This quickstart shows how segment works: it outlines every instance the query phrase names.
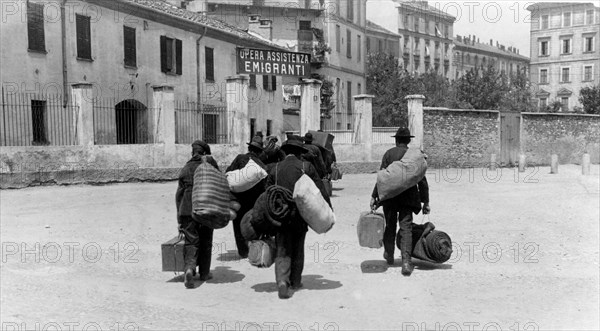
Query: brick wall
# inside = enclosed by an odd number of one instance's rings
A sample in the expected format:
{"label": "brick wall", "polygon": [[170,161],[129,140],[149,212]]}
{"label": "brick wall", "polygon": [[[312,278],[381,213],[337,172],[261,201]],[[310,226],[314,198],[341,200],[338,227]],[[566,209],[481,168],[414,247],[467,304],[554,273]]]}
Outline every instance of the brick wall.
{"label": "brick wall", "polygon": [[424,107],[424,138],[423,147],[429,157],[428,162],[431,167],[443,168],[452,167],[475,167],[484,166],[490,162],[490,154],[499,154],[500,149],[499,126],[499,113],[495,111],[451,110]]}
{"label": "brick wall", "polygon": [[521,142],[521,147],[527,158],[527,163],[533,165],[549,165],[551,154],[558,154],[560,163],[567,164],[571,163],[580,164],[582,153],[589,152],[592,163],[600,163],[600,116],[594,115],[529,113],[522,113]]}

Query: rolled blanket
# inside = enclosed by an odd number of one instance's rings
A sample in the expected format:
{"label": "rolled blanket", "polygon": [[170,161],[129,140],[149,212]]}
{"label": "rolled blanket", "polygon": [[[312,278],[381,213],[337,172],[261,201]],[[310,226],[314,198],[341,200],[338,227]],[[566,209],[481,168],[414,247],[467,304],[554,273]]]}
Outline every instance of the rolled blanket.
{"label": "rolled blanket", "polygon": [[[444,263],[450,259],[452,252],[452,247],[451,238],[444,232],[434,230],[424,234],[424,227],[421,225],[413,224],[412,237],[412,246],[413,248],[411,256],[426,261],[436,263]],[[400,244],[401,236],[399,231],[396,240],[397,247],[400,249]]]}
{"label": "rolled blanket", "polygon": [[259,235],[256,232],[252,224],[252,223],[254,219],[254,209],[250,209],[243,217],[241,221],[240,226],[241,232],[245,240],[250,241],[259,239]]}
{"label": "rolled blanket", "polygon": [[279,226],[286,221],[292,213],[295,207],[295,205],[292,192],[281,186],[275,185],[270,187],[266,189],[267,198],[266,202],[267,204],[267,210],[268,216],[270,221],[275,225],[279,224]]}

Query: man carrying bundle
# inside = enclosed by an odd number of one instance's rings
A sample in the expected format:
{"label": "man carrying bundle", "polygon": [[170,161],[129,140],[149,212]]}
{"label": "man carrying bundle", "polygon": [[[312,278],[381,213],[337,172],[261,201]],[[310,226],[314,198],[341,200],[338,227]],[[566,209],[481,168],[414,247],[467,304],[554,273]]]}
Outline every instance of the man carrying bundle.
{"label": "man carrying bundle", "polygon": [[[389,265],[394,264],[394,255],[396,235],[396,226],[399,221],[401,240],[400,244],[402,260],[402,274],[406,276],[410,276],[414,268],[411,261],[412,243],[412,213],[418,214],[423,209],[423,214],[429,214],[430,210],[429,203],[429,190],[427,181],[425,176],[419,183],[394,197],[380,202],[377,188],[377,184],[373,191],[370,203],[371,209],[375,210],[379,204],[383,206],[384,215],[386,224],[383,237],[384,251],[384,258]],[[396,143],[396,147],[390,149],[384,154],[380,169],[385,169],[395,161],[400,161],[408,150],[408,145],[413,137],[408,128],[399,128],[395,136]]]}
{"label": "man carrying bundle", "polygon": [[[176,202],[179,236],[185,240],[184,249],[184,261],[185,265],[184,284],[187,288],[194,288],[193,279],[196,272],[196,264],[199,268],[200,280],[205,281],[211,279],[212,275],[209,273],[211,264],[213,229],[201,225],[192,218],[192,195],[195,171],[202,162],[202,156],[211,154],[210,145],[200,140],[196,140],[192,145],[192,157],[180,171],[178,186],[176,193]],[[218,169],[218,165],[212,157],[207,157],[207,162]]]}
{"label": "man carrying bundle", "polygon": [[[265,181],[263,180],[245,192],[233,193],[240,204],[241,207],[237,213],[237,217],[233,220],[233,226],[235,239],[238,253],[241,258],[247,258],[249,249],[246,240],[242,234],[240,225],[243,217],[250,209],[252,209],[257,199],[265,190]],[[228,172],[244,168],[248,164],[250,160],[254,161],[257,165],[266,171],[266,167],[259,157],[263,151],[263,144],[261,136],[256,135],[248,145],[248,153],[239,155],[235,158],[230,166],[225,170]],[[243,180],[246,178],[240,178],[237,180]]]}
{"label": "man carrying bundle", "polygon": [[309,152],[304,154],[304,158],[308,161],[312,163],[315,168],[320,179],[324,178],[327,173],[325,164],[323,156],[319,147],[313,144],[313,135],[309,132],[305,134],[303,139],[305,148]]}
{"label": "man carrying bundle", "polygon": [[[290,297],[289,288],[296,289],[302,287],[301,279],[304,263],[304,243],[308,226],[297,211],[287,222],[283,223],[276,235],[276,241],[277,251],[275,261],[275,272],[279,298],[286,299]],[[290,139],[282,145],[281,149],[287,154],[285,159],[272,168],[267,179],[267,186],[276,185],[282,186],[291,192],[295,190],[295,184],[304,173],[312,179],[329,205],[331,207],[331,202],[319,177],[314,167],[308,162],[304,162],[300,159],[302,154],[308,152],[303,145],[301,140]]]}

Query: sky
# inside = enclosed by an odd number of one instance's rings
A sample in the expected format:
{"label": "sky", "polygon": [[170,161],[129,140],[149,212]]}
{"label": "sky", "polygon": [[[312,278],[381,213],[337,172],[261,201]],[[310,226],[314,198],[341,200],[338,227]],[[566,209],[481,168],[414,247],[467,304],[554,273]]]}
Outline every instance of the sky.
{"label": "sky", "polygon": [[[428,1],[429,5],[437,8],[457,18],[454,24],[454,36],[459,35],[463,36],[474,35],[483,43],[492,39],[507,47],[512,46],[518,48],[521,55],[530,57],[530,12],[525,9],[530,5],[537,2],[552,2],[543,0],[539,1],[498,0],[494,1]],[[372,21],[392,31],[397,31],[398,26],[397,10],[392,0],[367,0],[367,18]],[[598,5],[598,0],[586,1]]]}

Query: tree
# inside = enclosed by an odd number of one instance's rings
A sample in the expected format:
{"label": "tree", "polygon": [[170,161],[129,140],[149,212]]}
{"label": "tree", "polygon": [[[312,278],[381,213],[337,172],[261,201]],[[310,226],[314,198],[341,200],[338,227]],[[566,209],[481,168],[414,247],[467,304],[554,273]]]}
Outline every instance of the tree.
{"label": "tree", "polygon": [[593,86],[585,87],[580,90],[580,95],[579,100],[583,107],[585,113],[592,114],[600,114],[600,84]]}
{"label": "tree", "polygon": [[469,103],[474,109],[499,109],[503,95],[508,91],[507,79],[505,75],[501,74],[490,64],[488,67],[484,68],[477,67],[469,71],[455,82],[457,90],[457,100]]}
{"label": "tree", "polygon": [[515,74],[511,74],[509,82],[507,86],[508,87],[507,91],[503,94],[499,105],[500,109],[518,111],[532,111],[537,108],[533,99],[531,89],[531,85],[525,69],[517,71]]}
{"label": "tree", "polygon": [[367,92],[374,95],[373,105],[373,126],[398,126],[406,123],[407,117],[407,107],[404,99],[405,93],[403,90],[402,81],[397,59],[391,55],[383,53],[370,53],[367,58],[367,71],[366,76]]}

